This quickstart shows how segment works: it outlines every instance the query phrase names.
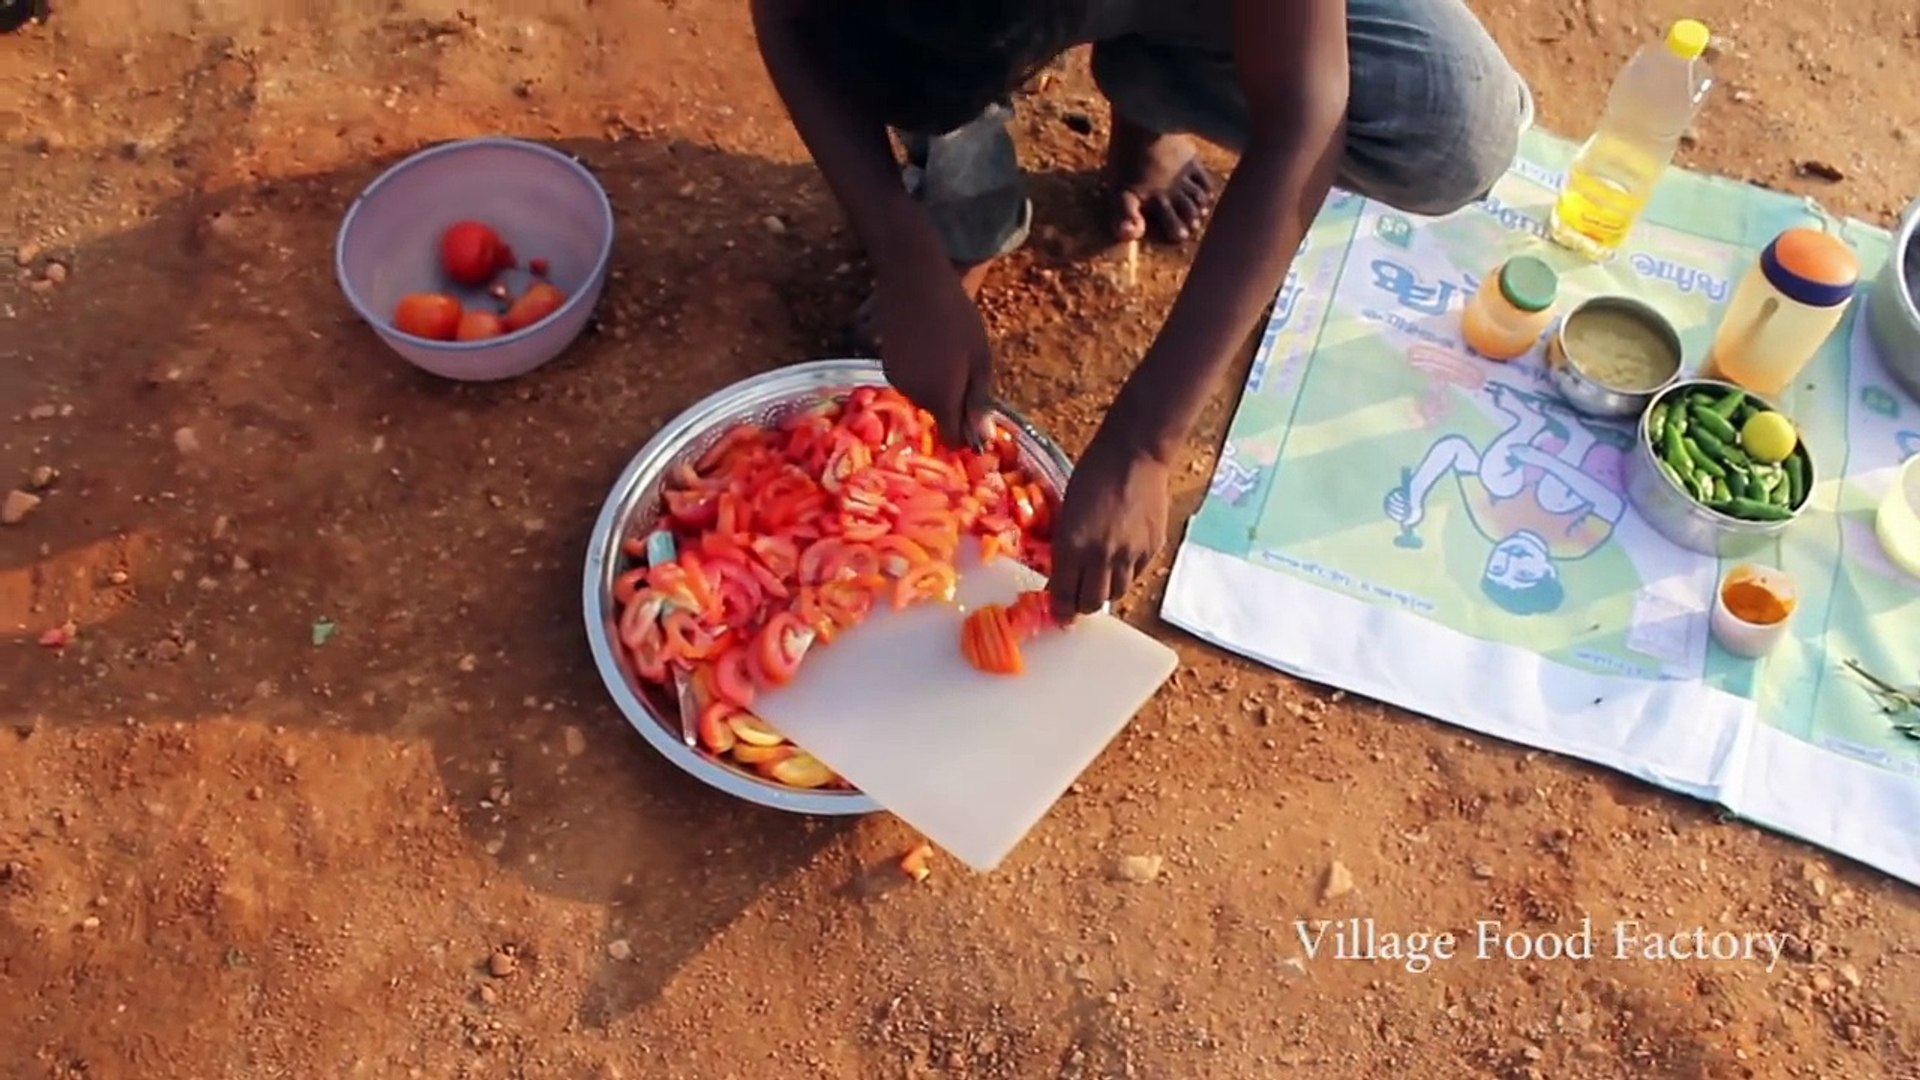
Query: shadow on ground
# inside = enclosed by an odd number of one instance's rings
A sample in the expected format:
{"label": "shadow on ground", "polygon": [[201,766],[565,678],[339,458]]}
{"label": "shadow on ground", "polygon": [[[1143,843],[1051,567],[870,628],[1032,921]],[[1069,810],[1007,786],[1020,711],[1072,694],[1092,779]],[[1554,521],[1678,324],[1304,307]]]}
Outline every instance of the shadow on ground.
{"label": "shadow on ground", "polygon": [[[611,279],[595,323],[570,352],[538,372],[503,384],[456,384],[418,373],[389,353],[343,302],[330,271],[334,229],[350,200],[398,155],[357,168],[175,200],[137,228],[52,254],[71,274],[57,289],[0,284],[0,301],[15,311],[0,390],[13,426],[0,443],[0,487],[57,473],[28,522],[0,533],[0,652],[10,692],[3,718],[21,733],[147,721],[364,734],[430,746],[448,799],[475,844],[539,890],[608,906],[607,941],[625,940],[633,960],[602,965],[580,1019],[601,1024],[649,1000],[712,935],[845,828],[734,802],[679,772],[636,738],[606,697],[585,647],[578,602],[581,561],[599,503],[630,455],[667,417],[727,383],[786,362],[833,353],[864,282],[864,268],[812,172],[686,143],[634,140],[561,142],[597,172],[616,205],[618,228]],[[1084,183],[1062,174],[1041,178],[1037,197],[1067,220],[1086,211]],[[77,637],[57,652],[35,644],[41,631],[71,623]]]}

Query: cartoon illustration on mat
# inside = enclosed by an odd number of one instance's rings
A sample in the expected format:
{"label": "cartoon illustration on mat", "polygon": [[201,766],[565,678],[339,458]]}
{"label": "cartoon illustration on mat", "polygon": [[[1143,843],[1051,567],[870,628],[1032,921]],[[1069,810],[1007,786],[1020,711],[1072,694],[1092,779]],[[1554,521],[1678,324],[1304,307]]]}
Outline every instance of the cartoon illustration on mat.
{"label": "cartoon illustration on mat", "polygon": [[1384,514],[1402,527],[1395,545],[1412,549],[1422,545],[1415,528],[1425,519],[1429,498],[1444,476],[1454,478],[1474,527],[1493,545],[1480,581],[1487,596],[1510,613],[1528,615],[1555,611],[1565,600],[1558,564],[1587,556],[1605,543],[1626,511],[1620,488],[1620,450],[1602,442],[1571,413],[1541,397],[1491,381],[1485,386],[1496,408],[1510,423],[1484,450],[1457,433],[1439,437],[1416,467],[1402,470],[1401,484],[1385,495]]}

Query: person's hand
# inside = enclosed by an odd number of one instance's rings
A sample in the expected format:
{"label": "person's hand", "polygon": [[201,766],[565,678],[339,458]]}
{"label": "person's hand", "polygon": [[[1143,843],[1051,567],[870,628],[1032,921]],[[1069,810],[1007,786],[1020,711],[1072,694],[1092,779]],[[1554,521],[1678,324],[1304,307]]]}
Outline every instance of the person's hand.
{"label": "person's hand", "polygon": [[934,417],[944,442],[953,447],[977,445],[981,427],[990,408],[993,359],[982,318],[951,267],[943,262],[926,267],[909,269],[882,276],[876,287],[873,311],[885,377],[892,386]]}
{"label": "person's hand", "polygon": [[1165,543],[1169,512],[1169,467],[1152,455],[1103,432],[1094,439],[1073,472],[1053,530],[1053,572],[1048,585],[1055,617],[1064,622],[1078,615],[1095,613],[1103,603],[1123,597]]}
{"label": "person's hand", "polygon": [[1424,517],[1422,509],[1413,504],[1405,487],[1395,487],[1388,492],[1383,501],[1383,511],[1389,520],[1406,527],[1410,528],[1420,523]]}

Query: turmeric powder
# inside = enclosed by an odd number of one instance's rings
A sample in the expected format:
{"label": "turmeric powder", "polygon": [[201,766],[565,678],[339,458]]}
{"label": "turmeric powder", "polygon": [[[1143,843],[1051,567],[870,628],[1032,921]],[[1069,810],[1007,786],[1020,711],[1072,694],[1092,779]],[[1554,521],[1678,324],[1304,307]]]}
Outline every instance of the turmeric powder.
{"label": "turmeric powder", "polygon": [[1742,621],[1754,625],[1773,625],[1786,619],[1791,611],[1790,603],[1765,585],[1754,580],[1736,580],[1727,582],[1722,591],[1722,599],[1729,612]]}

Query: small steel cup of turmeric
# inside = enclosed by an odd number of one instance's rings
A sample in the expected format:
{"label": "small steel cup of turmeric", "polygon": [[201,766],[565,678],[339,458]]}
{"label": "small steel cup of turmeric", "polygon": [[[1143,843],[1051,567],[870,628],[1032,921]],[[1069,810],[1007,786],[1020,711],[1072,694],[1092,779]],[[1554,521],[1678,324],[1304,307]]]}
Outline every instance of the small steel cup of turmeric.
{"label": "small steel cup of turmeric", "polygon": [[1757,659],[1767,654],[1785,638],[1791,618],[1797,608],[1797,592],[1790,576],[1776,568],[1743,563],[1730,569],[1717,588],[1710,618],[1710,629],[1716,641],[1729,653],[1747,659]]}

